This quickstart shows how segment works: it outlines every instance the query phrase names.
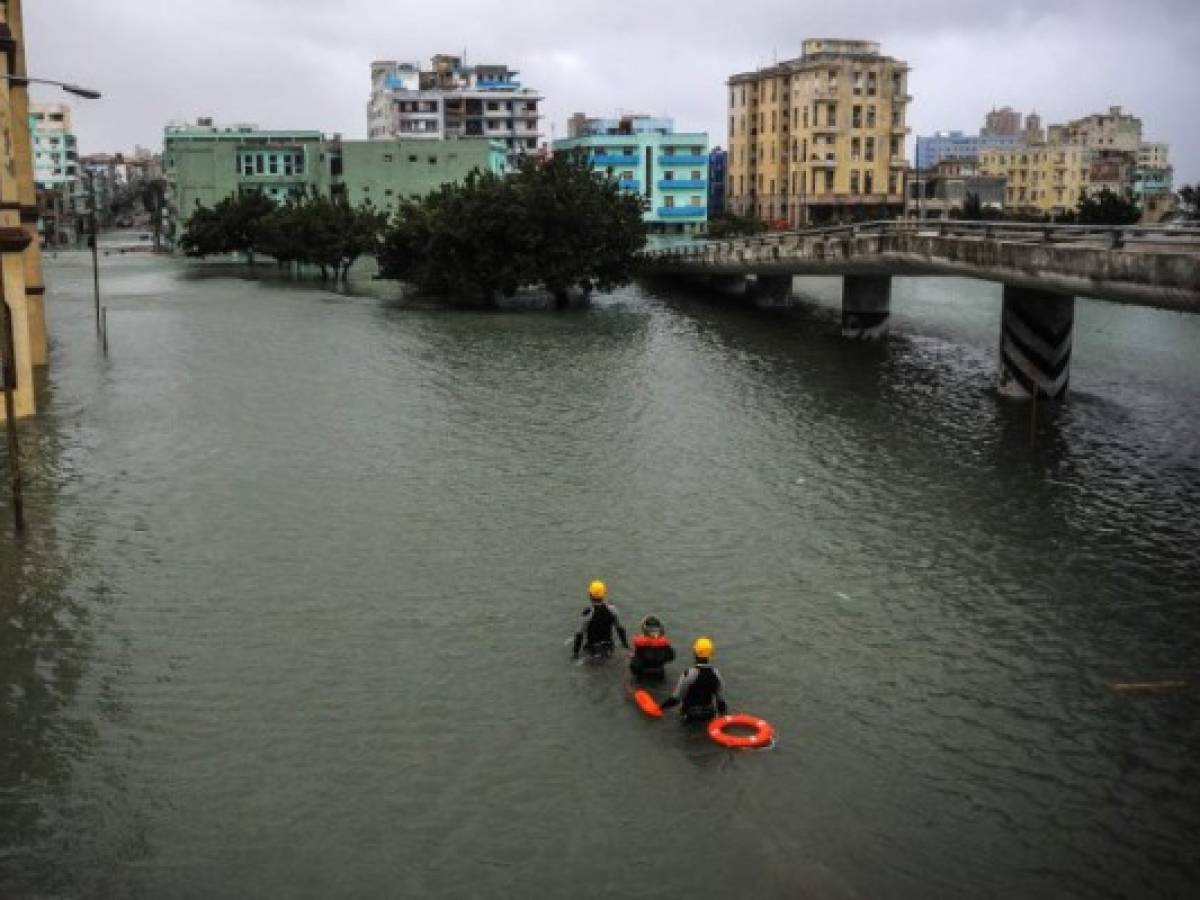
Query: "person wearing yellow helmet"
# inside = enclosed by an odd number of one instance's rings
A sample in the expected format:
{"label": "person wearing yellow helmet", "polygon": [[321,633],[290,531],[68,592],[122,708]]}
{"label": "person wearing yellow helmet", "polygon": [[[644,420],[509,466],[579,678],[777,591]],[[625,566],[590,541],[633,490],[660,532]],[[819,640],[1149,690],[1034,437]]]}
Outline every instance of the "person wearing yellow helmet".
{"label": "person wearing yellow helmet", "polygon": [[673,693],[660,707],[664,710],[680,704],[682,717],[690,721],[702,721],[710,719],[717,714],[724,715],[727,707],[723,696],[724,684],[719,672],[710,662],[716,648],[709,637],[699,637],[693,644],[694,665],[682,674]]}
{"label": "person wearing yellow helmet", "polygon": [[589,605],[583,611],[580,624],[574,638],[572,657],[577,659],[582,648],[593,658],[610,656],[613,649],[613,631],[617,633],[623,647],[628,649],[629,645],[625,629],[621,625],[615,608],[607,602],[607,587],[603,581],[593,580],[588,587]]}

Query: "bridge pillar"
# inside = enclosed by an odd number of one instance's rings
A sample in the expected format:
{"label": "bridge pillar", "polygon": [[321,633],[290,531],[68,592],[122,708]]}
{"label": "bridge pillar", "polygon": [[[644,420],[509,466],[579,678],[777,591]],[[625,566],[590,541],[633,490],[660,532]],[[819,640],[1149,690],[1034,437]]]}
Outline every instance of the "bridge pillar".
{"label": "bridge pillar", "polygon": [[1002,395],[1018,399],[1031,399],[1036,391],[1038,397],[1054,399],[1064,395],[1068,387],[1075,297],[1042,290],[1005,285],[1003,289],[1002,331],[1000,353],[999,390]]}
{"label": "bridge pillar", "polygon": [[886,336],[890,315],[890,297],[891,275],[845,275],[843,282],[842,305],[842,337],[861,340],[877,340]]}

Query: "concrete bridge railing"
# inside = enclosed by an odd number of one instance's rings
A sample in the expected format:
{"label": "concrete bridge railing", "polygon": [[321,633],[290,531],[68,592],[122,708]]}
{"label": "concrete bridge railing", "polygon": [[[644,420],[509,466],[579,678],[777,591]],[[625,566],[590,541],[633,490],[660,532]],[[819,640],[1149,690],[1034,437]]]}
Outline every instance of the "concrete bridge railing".
{"label": "concrete bridge railing", "polygon": [[1054,225],[995,222],[874,222],[664,248],[644,253],[639,266],[646,275],[700,279],[723,284],[748,281],[751,293],[784,297],[795,275],[844,275],[842,329],[846,337],[875,340],[886,334],[890,312],[890,280],[893,275],[974,277],[1004,284],[1003,333],[1001,343],[1001,391],[1018,397],[1060,396],[1067,388],[1075,295],[1080,295],[1200,313],[1200,228]]}

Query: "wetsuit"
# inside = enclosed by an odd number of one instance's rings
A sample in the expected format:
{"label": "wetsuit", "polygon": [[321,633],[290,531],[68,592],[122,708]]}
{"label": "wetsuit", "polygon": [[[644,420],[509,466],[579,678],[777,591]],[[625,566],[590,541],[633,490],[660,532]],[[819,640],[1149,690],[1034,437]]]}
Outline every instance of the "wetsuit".
{"label": "wetsuit", "polygon": [[675,653],[666,636],[653,637],[645,635],[636,635],[633,640],[633,653],[630,663],[630,670],[634,676],[640,680],[659,680],[665,677],[664,666],[675,658]]}
{"label": "wetsuit", "polygon": [[682,674],[672,696],[661,704],[664,710],[681,703],[681,713],[687,720],[700,720],[712,718],[715,713],[726,714],[726,703],[722,697],[723,681],[717,669],[708,663],[697,663]]}
{"label": "wetsuit", "polygon": [[623,647],[629,647],[625,629],[621,626],[615,609],[606,602],[593,602],[583,611],[580,625],[574,639],[573,656],[578,656],[581,647],[593,656],[610,655],[613,649],[613,640],[612,633],[615,628]]}

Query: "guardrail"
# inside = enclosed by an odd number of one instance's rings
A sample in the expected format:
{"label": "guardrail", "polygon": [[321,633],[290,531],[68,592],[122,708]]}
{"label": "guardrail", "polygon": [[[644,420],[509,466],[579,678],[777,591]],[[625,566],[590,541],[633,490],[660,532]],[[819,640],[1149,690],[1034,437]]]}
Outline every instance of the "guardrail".
{"label": "guardrail", "polygon": [[806,238],[851,237],[879,234],[920,234],[929,236],[971,238],[985,240],[1019,241],[1026,243],[1065,243],[1102,242],[1112,249],[1120,249],[1129,244],[1169,244],[1174,248],[1195,246],[1196,252],[1200,252],[1200,225],[1142,225],[1124,226],[1057,224],[962,220],[878,220],[866,222],[790,231],[778,231],[747,237],[699,240],[686,244],[644,251],[643,256],[649,258],[683,258],[702,255],[711,249],[732,251],[738,248],[771,246]]}

